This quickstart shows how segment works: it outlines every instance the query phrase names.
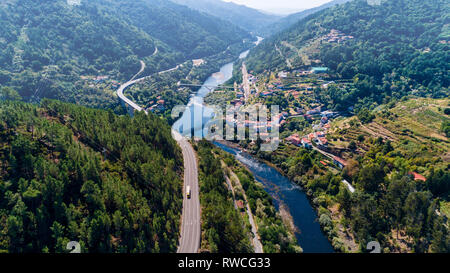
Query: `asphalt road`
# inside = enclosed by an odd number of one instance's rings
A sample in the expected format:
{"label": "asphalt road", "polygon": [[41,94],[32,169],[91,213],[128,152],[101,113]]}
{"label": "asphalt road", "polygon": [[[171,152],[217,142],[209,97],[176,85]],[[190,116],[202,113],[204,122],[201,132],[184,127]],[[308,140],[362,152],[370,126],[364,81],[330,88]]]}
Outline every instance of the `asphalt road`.
{"label": "asphalt road", "polygon": [[[179,247],[176,253],[197,253],[200,246],[200,205],[199,196],[198,173],[197,161],[194,150],[189,142],[179,134],[173,130],[174,139],[175,138],[182,149],[184,161],[184,175],[183,208],[181,228],[181,233]],[[191,189],[191,198],[187,200],[186,190],[189,185]]]}
{"label": "asphalt road", "polygon": [[144,71],[145,67],[145,63],[141,61],[141,68],[139,72],[129,81],[120,86],[117,92],[118,97],[126,104],[132,107],[135,111],[140,111],[144,110],[144,109],[126,97],[123,93],[125,89],[137,83],[153,77],[153,75],[158,74],[160,75],[166,73],[173,71],[177,69],[183,65],[177,65],[176,67],[156,73],[152,75],[136,79],[135,78]]}

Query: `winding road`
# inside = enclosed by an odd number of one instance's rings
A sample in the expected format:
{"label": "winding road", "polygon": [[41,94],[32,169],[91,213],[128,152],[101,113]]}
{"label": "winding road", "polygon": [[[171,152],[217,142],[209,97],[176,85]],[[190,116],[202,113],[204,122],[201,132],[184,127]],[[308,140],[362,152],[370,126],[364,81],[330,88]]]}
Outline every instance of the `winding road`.
{"label": "winding road", "polygon": [[[181,233],[179,247],[177,251],[179,253],[197,253],[200,246],[200,209],[197,161],[194,150],[189,142],[176,131],[172,129],[172,135],[182,149],[184,164],[183,209],[182,214]],[[137,83],[150,78],[154,75],[159,74],[159,75],[173,71],[184,65],[182,64],[176,66],[176,67],[156,73],[152,75],[136,79],[145,69],[145,63],[141,60],[141,69],[131,80],[121,85],[117,91],[117,95],[124,104],[136,111],[144,111],[147,115],[147,111],[126,97],[123,93],[127,88]],[[191,188],[191,198],[187,199],[186,194],[186,190],[188,186]]]}

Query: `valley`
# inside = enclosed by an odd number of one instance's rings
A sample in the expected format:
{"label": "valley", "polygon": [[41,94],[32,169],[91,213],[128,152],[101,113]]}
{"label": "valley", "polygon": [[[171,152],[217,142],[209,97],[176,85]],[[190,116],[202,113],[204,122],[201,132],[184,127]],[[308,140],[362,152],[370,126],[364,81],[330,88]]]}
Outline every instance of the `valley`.
{"label": "valley", "polygon": [[450,5],[444,0],[336,0],[285,16],[228,1],[214,0],[119,0],[65,1],[0,0],[0,246],[0,253],[68,253],[73,242],[82,253],[213,253],[217,254],[292,253],[369,253],[371,245],[378,245],[380,253],[446,253],[450,252],[449,212],[450,175],[449,22]]}

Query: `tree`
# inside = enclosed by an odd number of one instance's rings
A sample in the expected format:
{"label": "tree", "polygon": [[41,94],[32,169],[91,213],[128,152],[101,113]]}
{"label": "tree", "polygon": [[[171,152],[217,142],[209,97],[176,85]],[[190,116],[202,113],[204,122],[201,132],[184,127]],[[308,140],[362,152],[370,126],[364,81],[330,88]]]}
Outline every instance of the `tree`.
{"label": "tree", "polygon": [[358,179],[357,181],[358,185],[360,185],[365,192],[371,193],[375,193],[379,188],[382,183],[383,183],[385,174],[382,167],[374,163],[373,163],[369,165],[368,165],[361,169],[359,173]]}
{"label": "tree", "polygon": [[349,149],[353,151],[356,150],[357,146],[355,141],[351,141],[348,146],[348,150]]}
{"label": "tree", "polygon": [[427,192],[411,192],[406,199],[403,208],[405,215],[404,223],[406,228],[406,234],[414,238],[415,243],[415,247],[419,247],[420,238],[425,235],[425,221],[427,218],[428,213],[428,209],[431,203],[431,193]]}
{"label": "tree", "polygon": [[4,99],[5,100],[22,100],[22,98],[17,91],[9,87],[2,87],[0,90],[0,100]]}
{"label": "tree", "polygon": [[441,129],[442,133],[443,131],[444,133],[447,137],[450,137],[450,121],[444,121],[442,124]]}
{"label": "tree", "polygon": [[376,117],[366,108],[362,108],[357,114],[357,115],[359,119],[363,124],[369,123]]}

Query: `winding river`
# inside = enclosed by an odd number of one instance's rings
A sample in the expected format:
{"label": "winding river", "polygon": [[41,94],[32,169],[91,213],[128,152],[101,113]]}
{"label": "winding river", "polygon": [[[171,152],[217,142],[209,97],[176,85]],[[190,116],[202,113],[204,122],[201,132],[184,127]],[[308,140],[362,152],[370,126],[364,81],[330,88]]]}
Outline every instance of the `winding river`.
{"label": "winding river", "polygon": [[[263,184],[266,191],[273,197],[276,208],[279,209],[281,203],[289,211],[293,219],[294,224],[298,230],[296,236],[299,244],[303,249],[305,253],[326,253],[333,252],[333,248],[321,230],[318,221],[316,212],[311,206],[305,193],[296,185],[290,181],[275,169],[265,164],[258,161],[248,154],[221,144],[215,143],[218,147],[227,152],[232,154],[250,170],[258,181]],[[194,96],[190,100],[181,118],[173,125],[173,129],[187,136],[191,136],[193,131],[195,137],[201,138],[203,136],[202,127],[209,119],[212,114],[212,110],[203,105],[204,97],[218,86],[231,79],[233,70],[233,62],[222,66],[219,73],[215,73],[208,78]],[[243,59],[247,57],[249,50],[240,54],[239,58]],[[263,38],[258,38],[258,44]]]}

